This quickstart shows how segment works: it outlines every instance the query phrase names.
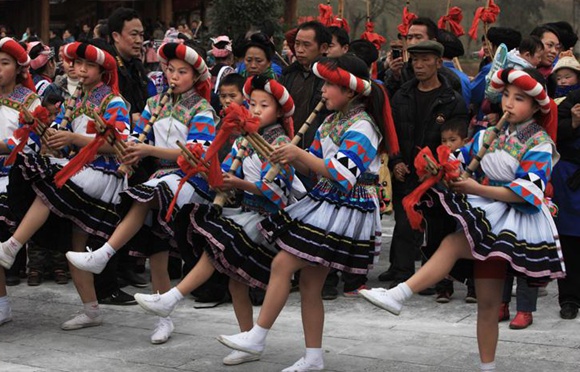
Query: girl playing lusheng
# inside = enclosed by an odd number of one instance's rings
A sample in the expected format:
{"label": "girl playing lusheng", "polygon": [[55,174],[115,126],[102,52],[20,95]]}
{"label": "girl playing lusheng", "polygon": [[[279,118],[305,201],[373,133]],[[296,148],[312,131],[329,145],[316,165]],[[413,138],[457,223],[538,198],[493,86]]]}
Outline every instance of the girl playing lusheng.
{"label": "girl playing lusheng", "polygon": [[[173,236],[173,227],[171,223],[180,207],[188,203],[208,203],[213,200],[207,183],[202,177],[197,176],[187,179],[178,195],[176,207],[171,216],[170,222],[166,222],[165,217],[184,174],[175,163],[181,151],[176,144],[177,139],[183,143],[197,143],[205,147],[209,146],[215,135],[215,122],[216,116],[208,101],[210,91],[209,84],[209,73],[204,61],[193,48],[184,44],[168,43],[161,46],[158,51],[159,56],[163,62],[168,61],[166,72],[169,83],[174,85],[173,95],[161,111],[149,134],[145,143],[129,142],[124,163],[132,166],[147,155],[158,159],[158,170],[147,182],[125,190],[123,194],[130,198],[132,203],[129,211],[114,231],[107,242],[98,250],[86,252],[68,252],[67,257],[74,266],[82,270],[98,274],[103,271],[109,259],[135,236],[143,226],[150,211],[154,210],[153,229],[166,242]],[[152,283],[153,291],[163,293],[170,289],[170,280],[168,270],[169,245],[155,240],[136,247],[141,255],[150,257]],[[158,344],[166,342],[175,328],[169,317],[159,318],[156,329],[151,337],[151,343]],[[162,94],[149,98],[146,107],[133,133],[136,138],[142,133],[152,115],[160,103]]]}
{"label": "girl playing lusheng", "polygon": [[[445,277],[458,259],[475,259],[475,278],[478,303],[477,334],[482,371],[494,371],[496,346],[498,341],[498,312],[500,307],[504,280],[508,266],[517,273],[537,282],[564,276],[564,264],[554,223],[544,199],[545,186],[550,178],[552,167],[559,158],[553,141],[556,131],[555,103],[548,98],[541,75],[535,70],[527,69],[520,71],[509,69],[500,71],[492,77],[491,85],[496,91],[503,91],[502,108],[508,115],[509,128],[501,130],[481,162],[481,172],[478,178],[481,183],[471,178],[450,183],[451,190],[434,188],[429,191],[433,201],[439,202],[458,223],[458,231],[445,237],[439,248],[421,269],[407,281],[390,290],[379,288],[362,291],[361,295],[374,304],[388,311],[398,315],[407,299]],[[467,165],[490,136],[491,129],[478,132],[471,143],[461,149],[460,160]]]}
{"label": "girl playing lusheng", "polygon": [[[13,235],[8,241],[2,243],[0,251],[0,263],[5,267],[10,267],[17,252],[47,221],[51,213],[69,220],[74,224],[72,231],[72,249],[84,252],[89,235],[107,239],[121,218],[115,211],[115,205],[120,202],[119,193],[126,187],[123,177],[117,173],[118,163],[112,153],[111,145],[105,144],[97,150],[101,153],[90,158],[90,162],[78,173],[73,176],[60,188],[56,187],[54,177],[69,161],[69,159],[41,156],[36,153],[26,153],[19,155],[17,162],[18,168],[26,185],[22,185],[22,190],[30,183],[35,193],[35,198]],[[83,89],[85,94],[74,103],[74,110],[65,130],[50,129],[53,133],[48,140],[49,147],[56,150],[73,147],[82,148],[91,143],[95,134],[91,133],[89,123],[93,118],[94,113],[99,112],[105,121],[115,120],[115,128],[119,136],[127,136],[129,132],[129,122],[126,105],[118,94],[116,62],[111,55],[91,45],[82,43],[71,43],[64,49],[65,57],[73,61],[78,76],[84,79]],[[71,274],[84,306],[84,312],[61,325],[62,329],[69,330],[98,325],[102,322],[94,289],[92,275],[82,272],[71,267]],[[62,105],[62,110],[53,124],[59,126],[65,115],[66,105]]]}
{"label": "girl playing lusheng", "polygon": [[320,177],[314,189],[298,202],[271,216],[258,225],[264,236],[281,250],[273,260],[270,278],[264,303],[256,324],[250,331],[231,336],[220,336],[218,340],[230,348],[259,355],[265,347],[265,339],[288,298],[292,274],[301,269],[300,283],[301,301],[306,348],[305,356],[283,371],[306,371],[323,369],[322,341],[324,310],[321,295],[322,286],[330,268],[352,273],[366,274],[378,256],[380,245],[381,226],[377,190],[379,162],[378,150],[387,148],[393,152],[399,151],[392,120],[388,120],[385,134],[385,117],[390,118],[390,108],[385,91],[375,83],[371,83],[368,68],[363,61],[352,55],[345,55],[336,59],[327,59],[314,65],[312,71],[326,82],[321,91],[328,109],[336,111],[319,128],[309,153],[293,145],[285,145],[274,151],[270,161],[294,165],[299,172]]}
{"label": "girl playing lusheng", "polygon": [[[230,276],[229,287],[236,315],[241,331],[249,331],[253,325],[252,305],[248,293],[249,286],[265,289],[268,283],[270,264],[278,249],[264,239],[257,229],[257,223],[264,219],[269,213],[274,213],[289,203],[293,189],[304,192],[300,181],[294,177],[292,169],[279,176],[271,183],[264,182],[263,178],[270,168],[269,162],[252,148],[248,147],[249,153],[244,157],[241,169],[234,175],[226,174],[223,189],[235,189],[243,191],[242,209],[225,208],[223,216],[216,215],[215,210],[209,206],[196,204],[188,217],[189,225],[187,233],[188,244],[194,248],[201,257],[197,264],[181,283],[163,295],[135,295],[137,302],[146,310],[161,315],[168,315],[185,295],[198,287],[208,279],[216,269]],[[250,101],[250,111],[255,120],[259,120],[260,132],[264,139],[273,146],[289,142],[293,127],[291,117],[294,111],[294,104],[286,89],[274,80],[269,80],[265,75],[258,75],[247,80],[243,91]],[[260,359],[260,355],[238,351],[234,351],[223,359],[224,364],[233,365]],[[230,155],[226,160],[223,168],[227,171],[240,150],[242,142],[242,137],[235,142]],[[207,245],[192,244],[193,239],[198,239],[200,234],[207,241]],[[238,106],[232,106],[228,111],[243,110]],[[224,119],[224,126],[228,125],[230,115]],[[217,137],[227,135],[221,132]]]}
{"label": "girl playing lusheng", "polygon": [[[9,237],[9,229],[15,227],[17,222],[10,212],[7,191],[10,167],[5,164],[9,154],[16,145],[13,136],[19,125],[19,112],[21,107],[25,107],[31,112],[40,105],[40,101],[34,90],[34,85],[27,70],[30,60],[26,50],[10,37],[0,38],[0,174],[0,233],[2,241]],[[10,306],[7,295],[4,268],[0,266],[0,325],[12,320]],[[1,261],[2,266],[6,267]]]}

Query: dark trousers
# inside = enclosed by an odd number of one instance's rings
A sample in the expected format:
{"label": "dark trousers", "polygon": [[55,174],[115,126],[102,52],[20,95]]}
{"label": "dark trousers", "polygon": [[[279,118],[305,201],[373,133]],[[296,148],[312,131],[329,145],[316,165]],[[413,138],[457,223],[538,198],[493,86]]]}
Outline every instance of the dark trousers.
{"label": "dark trousers", "polygon": [[[516,307],[517,311],[528,312],[535,312],[537,303],[538,293],[538,287],[530,287],[525,277],[516,277],[516,283],[517,287],[516,294]],[[514,276],[508,274],[505,280],[502,298],[502,302],[509,303],[511,299],[511,295]]]}
{"label": "dark trousers", "polygon": [[[344,282],[344,292],[350,292],[355,290],[366,284],[368,280],[367,275],[360,274],[356,274],[341,272],[342,281]],[[340,279],[338,275],[339,271],[335,269],[332,269],[327,276],[324,286],[338,287]]]}
{"label": "dark trousers", "polygon": [[57,249],[49,249],[41,246],[31,241],[29,242],[27,251],[28,255],[28,262],[27,266],[30,271],[34,271],[42,274],[47,269],[53,271],[59,270],[66,271],[68,270],[68,266],[64,251]]}
{"label": "dark trousers", "polygon": [[424,237],[423,233],[412,229],[406,214],[403,208],[402,201],[404,195],[393,195],[393,207],[395,215],[395,225],[390,250],[390,255],[389,259],[391,265],[389,269],[395,273],[396,280],[404,281],[411,277],[415,271],[415,259],[423,243]]}
{"label": "dark trousers", "polygon": [[558,298],[560,306],[566,303],[573,303],[580,307],[580,237],[576,236],[560,235],[560,239],[566,270],[566,277],[563,279],[557,279],[559,293]]}

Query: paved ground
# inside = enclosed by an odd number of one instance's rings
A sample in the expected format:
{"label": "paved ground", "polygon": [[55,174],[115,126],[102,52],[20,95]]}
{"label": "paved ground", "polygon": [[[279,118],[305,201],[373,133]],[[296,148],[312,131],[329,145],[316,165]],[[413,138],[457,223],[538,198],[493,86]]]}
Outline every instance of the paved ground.
{"label": "paved ground", "polygon": [[[173,317],[177,330],[167,344],[150,345],[149,336],[155,320],[136,306],[123,307],[103,306],[106,322],[100,327],[67,332],[60,330],[59,325],[81,308],[73,285],[61,286],[46,281],[39,287],[29,287],[24,284],[9,288],[13,309],[14,321],[0,327],[0,371],[233,371],[278,371],[296,361],[304,353],[298,294],[292,294],[284,310],[269,336],[267,349],[259,362],[233,367],[222,366],[221,359],[230,351],[215,340],[215,335],[237,333],[237,328],[231,305],[222,305],[213,309],[193,309],[193,299],[182,302]],[[475,306],[463,303],[465,290],[456,284],[456,292],[451,303],[440,306],[431,298],[415,296],[399,317],[392,316],[360,299],[341,298],[325,303],[327,311],[324,344],[326,367],[328,371],[476,371],[478,366],[477,347],[475,336]],[[506,323],[501,324],[497,363],[499,371],[543,372],[548,371],[580,371],[580,319],[565,322],[558,317],[557,289],[554,283],[548,287],[549,296],[540,298],[534,324],[527,330],[511,331]],[[370,275],[370,286],[378,286],[377,275],[387,267],[388,251],[385,247],[382,262]],[[392,232],[392,221],[385,221],[385,233]]]}

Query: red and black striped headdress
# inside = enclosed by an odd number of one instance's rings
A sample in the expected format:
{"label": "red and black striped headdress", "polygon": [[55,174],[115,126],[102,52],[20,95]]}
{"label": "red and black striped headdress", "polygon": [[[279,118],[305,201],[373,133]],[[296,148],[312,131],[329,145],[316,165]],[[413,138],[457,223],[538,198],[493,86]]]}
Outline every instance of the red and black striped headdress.
{"label": "red and black striped headdress", "polygon": [[[9,37],[5,37],[0,40],[0,51],[8,54],[13,57],[16,61],[18,65],[27,68],[30,64],[31,60],[27,52],[18,42],[13,39]],[[35,92],[35,87],[30,75],[27,70],[22,73],[23,80],[22,85]]]}
{"label": "red and black striped headdress", "polygon": [[64,57],[68,60],[73,61],[76,59],[82,59],[87,61],[96,63],[104,69],[105,73],[103,76],[103,82],[109,86],[114,94],[119,95],[117,64],[115,58],[109,53],[91,44],[78,42],[73,42],[65,46],[63,51]]}

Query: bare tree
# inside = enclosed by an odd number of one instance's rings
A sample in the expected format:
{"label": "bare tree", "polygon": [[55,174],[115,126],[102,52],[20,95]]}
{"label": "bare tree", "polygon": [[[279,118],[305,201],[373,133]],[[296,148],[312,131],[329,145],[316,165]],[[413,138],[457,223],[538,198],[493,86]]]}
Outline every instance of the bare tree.
{"label": "bare tree", "polygon": [[[351,39],[357,39],[364,31],[365,24],[367,19],[366,1],[362,2],[356,2],[359,6],[349,6],[347,1],[346,13],[345,16],[349,22]],[[380,16],[382,16],[386,13],[393,15],[398,13],[401,9],[400,1],[392,0],[370,0],[370,12],[371,20],[373,21]]]}

